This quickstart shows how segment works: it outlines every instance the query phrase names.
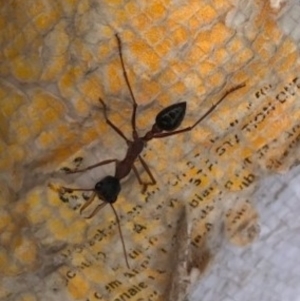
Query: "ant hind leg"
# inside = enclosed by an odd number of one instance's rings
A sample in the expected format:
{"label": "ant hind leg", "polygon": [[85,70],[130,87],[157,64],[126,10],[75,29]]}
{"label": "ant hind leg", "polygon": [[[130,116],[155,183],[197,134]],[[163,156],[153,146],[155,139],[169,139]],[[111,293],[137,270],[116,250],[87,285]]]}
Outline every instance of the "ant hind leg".
{"label": "ant hind leg", "polygon": [[122,45],[120,37],[119,38],[118,34],[115,34],[118,43],[118,47],[121,64],[123,72],[123,75],[128,88],[133,102],[133,109],[132,113],[131,122],[133,134],[133,139],[138,138],[138,135],[136,129],[136,114],[137,106],[138,106],[134,95],[130,84],[125,66],[122,53]]}
{"label": "ant hind leg", "polygon": [[129,140],[125,135],[117,126],[112,123],[114,122],[111,122],[107,115],[107,107],[105,103],[102,98],[99,98],[99,102],[101,103],[103,107],[103,111],[105,119],[107,124],[114,129],[117,133],[118,134],[127,142],[129,142]]}

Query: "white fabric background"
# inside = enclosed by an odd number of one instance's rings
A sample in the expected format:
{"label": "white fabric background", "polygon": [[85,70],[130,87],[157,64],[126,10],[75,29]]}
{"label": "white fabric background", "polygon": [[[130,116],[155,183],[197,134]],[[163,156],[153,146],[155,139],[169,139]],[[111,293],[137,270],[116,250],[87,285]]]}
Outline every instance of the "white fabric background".
{"label": "white fabric background", "polygon": [[276,175],[264,180],[254,196],[254,201],[259,212],[260,216],[261,233],[259,239],[250,246],[242,249],[229,245],[222,247],[216,258],[214,263],[195,290],[190,300],[213,301],[252,301],[256,300],[267,301],[300,301],[300,187],[300,165],[284,175]]}

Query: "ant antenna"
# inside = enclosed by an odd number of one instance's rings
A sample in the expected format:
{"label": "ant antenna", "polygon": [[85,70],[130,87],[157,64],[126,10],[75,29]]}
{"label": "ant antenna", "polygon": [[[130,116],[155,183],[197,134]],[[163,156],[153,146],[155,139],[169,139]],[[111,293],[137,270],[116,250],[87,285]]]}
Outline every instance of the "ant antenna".
{"label": "ant antenna", "polygon": [[126,264],[129,270],[130,268],[127,255],[125,244],[122,233],[119,219],[118,215],[114,207],[111,203],[109,203],[111,207],[114,212],[116,219],[119,231],[119,232],[121,239],[123,250],[123,251],[125,258]]}
{"label": "ant antenna", "polygon": [[[130,269],[124,240],[120,224],[120,221],[117,212],[112,204],[107,202],[103,202],[95,208],[95,210],[88,216],[84,218],[88,219],[92,218],[95,215],[109,203],[115,215],[117,223],[120,236],[122,244],[123,251],[127,267]],[[93,192],[93,193],[86,203],[82,206],[80,210],[80,215],[84,210],[84,209],[90,205],[93,201],[96,195],[96,192]]]}
{"label": "ant antenna", "polygon": [[[103,202],[101,204],[97,206],[91,214],[84,218],[88,219],[92,218],[95,215],[108,204],[110,204],[116,218],[117,223],[120,236],[124,255],[126,263],[128,269],[130,269],[130,267],[127,254],[124,240],[120,224],[120,221],[117,212],[112,204],[113,203]],[[74,191],[93,191],[92,195],[89,198],[85,203],[80,209],[80,214],[93,202],[97,194],[94,189],[88,189],[70,188],[62,186],[58,187],[58,188],[53,185],[54,184],[49,183],[48,186],[53,190],[61,194],[65,193],[66,192],[70,193]]]}

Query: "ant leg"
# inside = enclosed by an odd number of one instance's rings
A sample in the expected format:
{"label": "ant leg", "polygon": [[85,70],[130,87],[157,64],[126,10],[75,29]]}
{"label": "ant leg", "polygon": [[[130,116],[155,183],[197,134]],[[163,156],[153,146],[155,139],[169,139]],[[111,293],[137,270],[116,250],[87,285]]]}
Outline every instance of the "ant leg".
{"label": "ant leg", "polygon": [[137,178],[140,185],[144,185],[145,184],[141,179],[139,175],[138,171],[134,164],[133,163],[132,168]]}
{"label": "ant leg", "polygon": [[123,71],[123,75],[127,85],[133,101],[133,108],[131,121],[133,134],[133,138],[137,138],[138,137],[136,129],[136,117],[137,103],[134,96],[130,83],[128,77],[125,66],[122,53],[122,45],[121,40],[118,35],[119,34],[115,34],[118,44],[119,53],[121,64]]}
{"label": "ant leg", "polygon": [[185,132],[190,131],[196,126],[204,119],[214,110],[215,110],[218,105],[230,94],[235,91],[243,87],[245,87],[245,84],[243,83],[232,88],[225,92],[225,94],[206,112],[191,126],[187,127],[183,129],[167,133],[162,133],[154,135],[153,138],[162,138],[174,135]]}
{"label": "ant leg", "polygon": [[71,173],[85,172],[84,171],[90,170],[99,166],[105,165],[113,162],[117,162],[119,160],[115,159],[108,159],[110,160],[105,160],[93,165],[87,167],[82,169],[69,170],[69,169],[64,171],[68,174]]}
{"label": "ant leg", "polygon": [[113,162],[118,162],[118,160],[116,159],[108,159],[110,160],[105,160],[93,165],[91,165],[85,168],[80,169],[76,169],[72,170],[72,169],[65,170],[65,171],[67,174],[72,173],[81,172],[89,170],[99,166],[105,165]]}
{"label": "ant leg", "polygon": [[64,191],[64,192],[73,193],[71,192],[78,191],[94,191],[94,189],[88,189],[70,188],[62,186],[60,187],[65,190]]}
{"label": "ant leg", "polygon": [[140,185],[143,186],[142,191],[140,192],[144,193],[146,191],[148,183],[143,182],[142,179],[141,179],[137,169],[133,163],[132,168],[137,179]]}
{"label": "ant leg", "polygon": [[148,174],[151,180],[151,182],[146,182],[142,181],[136,168],[134,164],[132,167],[134,172],[138,180],[139,184],[143,186],[142,193],[146,192],[148,184],[149,185],[155,185],[156,183],[156,181],[149,168],[145,161],[139,156],[139,159],[145,170]]}
{"label": "ant leg", "polygon": [[110,121],[107,115],[107,107],[105,103],[102,98],[99,98],[99,100],[103,107],[103,111],[106,122],[106,123],[114,129],[126,142],[129,142],[129,140],[119,128]]}
{"label": "ant leg", "polygon": [[65,169],[65,171],[67,174],[72,173],[81,172],[89,170],[99,166],[105,165],[113,162],[118,162],[118,160],[116,159],[111,159],[109,160],[105,160],[93,165],[91,165],[85,168],[80,169],[76,169],[72,170],[73,169]]}
{"label": "ant leg", "polygon": [[[156,181],[150,170],[149,166],[147,164],[141,156],[138,157],[145,170],[148,174],[151,180],[151,182],[149,183],[146,184],[148,185],[155,185],[156,183]],[[146,192],[147,187],[146,185],[145,190]]]}

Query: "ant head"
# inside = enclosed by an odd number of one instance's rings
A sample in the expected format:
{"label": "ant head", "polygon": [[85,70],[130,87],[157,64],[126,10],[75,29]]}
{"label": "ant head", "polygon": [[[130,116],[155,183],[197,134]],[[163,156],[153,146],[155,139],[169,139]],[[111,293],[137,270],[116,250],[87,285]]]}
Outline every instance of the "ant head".
{"label": "ant head", "polygon": [[182,103],[174,104],[165,108],[157,114],[156,119],[156,126],[163,131],[172,131],[179,127],[185,115],[186,107],[186,102],[180,102]]}
{"label": "ant head", "polygon": [[98,182],[97,182],[94,189],[98,197],[101,199],[105,202],[110,203],[114,203],[117,199],[119,193],[121,189],[120,181],[115,177],[111,176],[107,176]]}

